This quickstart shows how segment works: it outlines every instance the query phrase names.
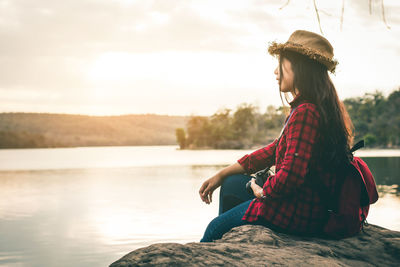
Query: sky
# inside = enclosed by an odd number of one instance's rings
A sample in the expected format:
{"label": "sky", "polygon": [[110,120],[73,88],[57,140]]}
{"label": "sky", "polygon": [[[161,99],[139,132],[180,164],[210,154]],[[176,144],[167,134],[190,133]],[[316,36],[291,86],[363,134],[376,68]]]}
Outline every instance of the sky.
{"label": "sky", "polygon": [[[0,0],[0,112],[36,112],[102,115],[143,114],[147,113],[173,115],[210,115],[224,108],[234,109],[242,103],[257,105],[263,112],[268,105],[281,106],[281,102],[274,71],[278,61],[267,53],[268,43],[272,41],[285,42],[293,31],[300,29],[321,33],[319,27],[312,0],[301,0],[291,1],[285,6],[288,0],[167,0]],[[360,96],[380,90],[386,95],[400,87],[399,63],[400,49],[400,0],[384,0],[387,25],[383,22],[381,0],[371,0],[371,15],[369,11],[368,0],[345,0],[342,30],[340,25],[342,1],[316,0],[324,36],[330,41],[334,48],[335,57],[339,62],[335,75],[331,76],[341,99]]]}

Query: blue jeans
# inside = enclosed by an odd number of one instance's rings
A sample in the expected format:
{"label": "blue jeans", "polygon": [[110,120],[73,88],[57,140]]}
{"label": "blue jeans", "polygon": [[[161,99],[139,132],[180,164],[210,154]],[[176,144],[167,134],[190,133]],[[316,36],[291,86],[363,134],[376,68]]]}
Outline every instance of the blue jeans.
{"label": "blue jeans", "polygon": [[212,220],[207,227],[203,237],[200,242],[210,242],[214,240],[219,239],[227,232],[234,227],[235,227],[247,224],[263,224],[261,221],[251,222],[252,223],[242,220],[242,219],[249,206],[251,201],[254,199],[254,195],[249,194],[246,190],[245,185],[251,178],[250,176],[242,175],[233,175],[226,178],[221,186],[220,197],[219,216]]}
{"label": "blue jeans", "polygon": [[250,199],[254,199],[254,195],[247,192],[246,187],[246,183],[251,180],[250,176],[239,174],[235,174],[237,175],[233,175],[226,177],[226,178],[221,186],[219,200],[219,215]]}

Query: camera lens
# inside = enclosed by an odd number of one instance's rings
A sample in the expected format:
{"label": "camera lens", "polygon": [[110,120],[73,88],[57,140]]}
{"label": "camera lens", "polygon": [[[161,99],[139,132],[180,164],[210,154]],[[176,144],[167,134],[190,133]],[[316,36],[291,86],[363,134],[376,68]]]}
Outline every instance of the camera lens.
{"label": "camera lens", "polygon": [[246,189],[249,194],[253,195],[253,191],[251,187],[251,181],[250,181],[246,183]]}

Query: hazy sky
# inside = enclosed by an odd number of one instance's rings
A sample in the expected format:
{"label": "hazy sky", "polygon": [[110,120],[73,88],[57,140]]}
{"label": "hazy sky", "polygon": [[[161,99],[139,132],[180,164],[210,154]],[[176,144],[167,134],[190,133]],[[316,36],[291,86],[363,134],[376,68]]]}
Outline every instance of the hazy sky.
{"label": "hazy sky", "polygon": [[[303,29],[320,33],[312,0],[292,0],[285,8],[280,9],[288,0],[249,1],[221,0],[38,0],[0,0],[0,104],[0,112],[47,112],[56,113],[109,114],[149,113],[186,115],[193,114],[209,115],[221,108],[235,108],[239,104],[245,102],[259,105],[262,112],[270,103],[277,106],[281,104],[273,70],[278,62],[266,52],[269,41],[285,41],[294,30]],[[387,94],[400,86],[400,44],[400,0],[385,0],[385,12],[389,30],[382,20],[381,0],[372,0],[372,15],[369,14],[368,0],[345,0],[343,30],[339,30],[342,1],[317,0],[324,36],[332,42],[338,62],[337,74],[332,76],[341,99],[379,90]]]}

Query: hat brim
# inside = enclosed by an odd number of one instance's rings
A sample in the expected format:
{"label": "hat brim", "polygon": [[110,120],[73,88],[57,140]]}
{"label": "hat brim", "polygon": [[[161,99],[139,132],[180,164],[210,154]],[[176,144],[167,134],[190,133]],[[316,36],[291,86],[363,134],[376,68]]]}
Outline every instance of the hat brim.
{"label": "hat brim", "polygon": [[281,54],[281,52],[287,50],[299,53],[319,62],[327,67],[327,69],[334,74],[338,61],[334,59],[332,59],[322,54],[321,54],[314,50],[303,46],[302,45],[290,42],[282,43],[271,42],[269,45],[268,50],[269,54],[273,55],[273,56]]}

